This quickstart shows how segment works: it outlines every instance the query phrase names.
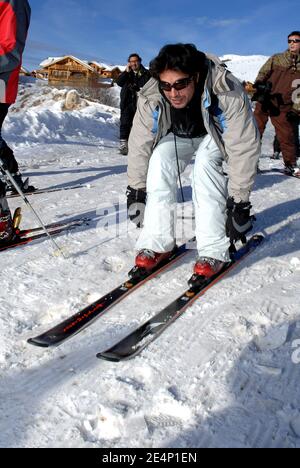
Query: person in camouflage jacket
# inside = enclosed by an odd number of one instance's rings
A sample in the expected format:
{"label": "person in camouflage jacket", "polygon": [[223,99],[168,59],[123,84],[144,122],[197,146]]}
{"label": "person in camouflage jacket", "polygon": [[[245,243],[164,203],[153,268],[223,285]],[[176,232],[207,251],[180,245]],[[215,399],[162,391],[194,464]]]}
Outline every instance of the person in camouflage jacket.
{"label": "person in camouflage jacket", "polygon": [[258,90],[266,88],[269,92],[262,99],[258,99],[254,114],[262,137],[269,117],[275,129],[282,152],[285,166],[287,171],[299,174],[296,162],[297,156],[297,140],[300,109],[300,31],[295,31],[288,35],[288,48],[285,52],[273,55],[263,66],[260,70],[253,86]]}

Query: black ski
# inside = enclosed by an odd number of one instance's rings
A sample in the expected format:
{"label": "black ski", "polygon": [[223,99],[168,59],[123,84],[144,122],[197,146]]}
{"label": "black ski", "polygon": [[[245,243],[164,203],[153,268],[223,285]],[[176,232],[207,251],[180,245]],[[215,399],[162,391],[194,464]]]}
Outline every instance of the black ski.
{"label": "black ski", "polygon": [[[91,220],[92,219],[87,217],[84,217],[80,218],[76,218],[69,221],[60,221],[47,224],[46,227],[50,232],[51,234],[51,230],[63,228],[61,229],[67,229],[74,226],[79,226],[83,224],[88,224]],[[22,230],[19,230],[19,236],[23,238],[24,237],[28,235],[30,235],[34,233],[38,233],[39,231],[43,232],[43,228],[40,226],[41,227],[30,228]]]}
{"label": "black ski", "polygon": [[157,268],[149,272],[132,269],[133,276],[123,283],[105,295],[82,310],[58,324],[58,325],[42,334],[28,340],[28,343],[34,345],[42,347],[49,347],[58,345],[79,332],[88,326],[105,312],[143,284],[167,268],[184,255],[191,250],[191,243],[195,240],[194,239],[178,247],[171,253],[169,257],[159,264]]}
{"label": "black ski", "polygon": [[274,172],[279,173],[286,176],[296,178],[296,179],[300,179],[300,173],[299,175],[295,175],[291,173],[286,172],[284,169],[276,168],[271,168],[271,171]]}
{"label": "black ski", "polygon": [[97,354],[98,358],[110,361],[117,362],[130,359],[136,356],[152,342],[172,323],[197,299],[201,296],[211,287],[219,281],[243,259],[249,254],[263,241],[264,237],[260,235],[255,235],[242,247],[233,254],[232,261],[225,266],[221,272],[209,279],[202,278],[202,280],[188,289],[174,301],[112,347],[104,351]]}
{"label": "black ski", "polygon": [[[36,240],[48,237],[41,227],[20,231],[19,232],[12,241],[0,246],[0,252],[26,245]],[[88,220],[84,218],[71,221],[67,223],[53,223],[52,225],[48,225],[48,229],[51,235],[57,235],[65,231],[74,229],[78,226],[88,224]]]}
{"label": "black ski", "polygon": [[300,179],[300,175],[294,175],[285,171],[284,168],[279,168],[273,167],[269,169],[265,169],[259,170],[258,174],[270,174],[275,173],[283,175],[288,177],[292,177],[298,179]]}
{"label": "black ski", "polygon": [[[88,186],[82,184],[78,184],[76,185],[61,187],[52,187],[54,188],[48,187],[50,188],[37,189],[33,191],[26,191],[23,193],[27,196],[28,195],[37,195],[47,193],[62,191],[66,191],[76,189],[83,188],[87,188]],[[13,193],[9,192],[6,195],[7,198],[13,198],[21,196],[17,193]]]}

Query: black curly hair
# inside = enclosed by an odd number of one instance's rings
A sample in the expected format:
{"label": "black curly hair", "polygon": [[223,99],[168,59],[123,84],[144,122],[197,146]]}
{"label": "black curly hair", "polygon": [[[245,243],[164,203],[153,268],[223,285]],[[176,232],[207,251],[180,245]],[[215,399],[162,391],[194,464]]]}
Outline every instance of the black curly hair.
{"label": "black curly hair", "polygon": [[192,76],[202,72],[207,69],[206,60],[206,55],[202,52],[198,51],[194,44],[188,44],[178,43],[176,44],[169,44],[164,46],[160,51],[157,57],[154,58],[150,63],[150,73],[154,78],[159,79],[159,75],[165,70],[175,70],[184,72]]}
{"label": "black curly hair", "polygon": [[299,36],[300,38],[300,31],[295,31],[291,32],[288,36],[288,38],[292,36]]}

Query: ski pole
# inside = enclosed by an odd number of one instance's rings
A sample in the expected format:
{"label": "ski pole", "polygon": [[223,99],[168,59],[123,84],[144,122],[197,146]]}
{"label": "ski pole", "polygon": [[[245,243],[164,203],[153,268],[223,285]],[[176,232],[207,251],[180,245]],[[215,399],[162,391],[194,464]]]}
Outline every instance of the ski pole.
{"label": "ski pole", "polygon": [[31,210],[39,222],[43,229],[45,233],[48,237],[52,243],[55,248],[55,253],[58,252],[65,258],[65,256],[62,250],[54,240],[53,238],[46,227],[41,218],[32,205],[12,176],[10,172],[5,168],[1,159],[0,157],[0,167],[1,171],[5,174],[11,183],[22,198],[25,203]]}

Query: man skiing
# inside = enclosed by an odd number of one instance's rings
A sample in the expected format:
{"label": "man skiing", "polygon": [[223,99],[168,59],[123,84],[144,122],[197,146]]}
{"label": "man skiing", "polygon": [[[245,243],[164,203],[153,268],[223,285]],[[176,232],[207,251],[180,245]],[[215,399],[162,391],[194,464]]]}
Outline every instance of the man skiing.
{"label": "man skiing", "polygon": [[[22,55],[29,26],[31,9],[27,0],[0,0],[0,158],[5,168],[11,172],[20,188],[24,189],[21,176],[18,170],[18,164],[14,157],[13,151],[8,146],[1,136],[2,125],[7,114],[10,105],[15,102],[18,88],[18,80],[22,59]],[[7,242],[13,237],[13,230],[11,214],[5,197],[6,191],[6,182],[0,180],[0,242]]]}
{"label": "man skiing", "polygon": [[254,84],[255,89],[262,90],[268,87],[268,100],[263,102],[257,102],[254,114],[261,134],[263,135],[269,116],[275,129],[282,153],[285,166],[285,171],[290,174],[300,177],[300,170],[297,165],[298,145],[298,128],[300,111],[299,94],[297,91],[300,81],[300,31],[294,31],[288,35],[288,49],[283,53],[273,55],[263,66],[260,70]]}
{"label": "man skiing", "polygon": [[121,94],[121,98],[120,107],[121,111],[120,126],[120,153],[127,156],[128,150],[128,140],[132,125],[137,103],[137,94],[150,78],[150,73],[142,64],[142,59],[138,54],[134,53],[129,56],[126,69],[119,77],[117,81],[118,86],[122,87]]}
{"label": "man skiing", "polygon": [[[212,278],[230,259],[229,251],[230,243],[243,238],[252,228],[249,197],[255,177],[260,150],[260,137],[247,96],[241,84],[216,57],[204,54],[191,44],[176,44],[164,46],[150,65],[151,79],[140,92],[138,106],[129,140],[127,205],[130,219],[137,224],[142,224],[142,213],[145,203],[144,224],[136,246],[138,251],[135,262],[137,267],[150,270],[168,256],[175,246],[177,179],[195,155],[195,163],[192,177],[193,199],[195,210],[197,247],[199,256],[194,267],[194,274]],[[229,185],[222,166],[225,159],[228,163]]]}

